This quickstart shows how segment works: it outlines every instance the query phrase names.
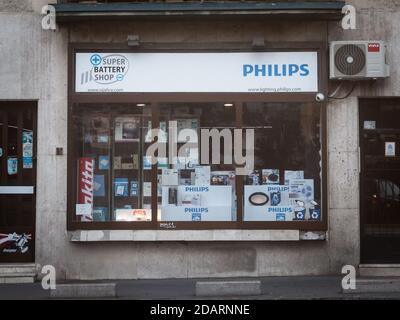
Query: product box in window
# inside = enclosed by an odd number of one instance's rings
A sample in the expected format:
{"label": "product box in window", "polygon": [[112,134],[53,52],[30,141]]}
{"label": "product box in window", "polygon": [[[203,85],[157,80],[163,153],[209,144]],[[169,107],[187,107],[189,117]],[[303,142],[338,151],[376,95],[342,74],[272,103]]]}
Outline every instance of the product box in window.
{"label": "product box in window", "polygon": [[[163,193],[161,211],[161,219],[164,221],[232,221],[232,186],[215,186],[211,185],[207,186],[194,186],[196,185],[186,186],[181,185],[176,187],[177,191],[170,191],[169,187],[163,187]],[[175,205],[175,201],[178,203]]]}
{"label": "product box in window", "polygon": [[128,178],[115,178],[114,182],[114,186],[115,196],[118,197],[128,197],[129,193],[129,189],[128,191],[129,185]]}
{"label": "product box in window", "polygon": [[93,191],[93,195],[96,197],[104,197],[105,195],[105,176],[103,175],[94,175]]}
{"label": "product box in window", "polygon": [[113,168],[119,170],[121,169],[126,170],[138,169],[139,167],[138,155],[136,154],[131,154],[133,155],[123,156],[115,156],[114,159]]}
{"label": "product box in window", "polygon": [[133,169],[139,169],[139,158],[138,154],[133,154],[132,157],[133,165]]}
{"label": "product box in window", "polygon": [[299,170],[295,171],[289,170],[285,170],[284,173],[284,180],[286,185],[288,185],[290,184],[290,180],[304,179],[304,171]]}
{"label": "product box in window", "polygon": [[181,205],[201,206],[201,195],[196,193],[197,194],[188,193],[190,194],[183,194],[181,197]]}
{"label": "product box in window", "polygon": [[157,196],[160,197],[162,196],[162,176],[163,175],[159,174],[157,176]]}
{"label": "product box in window", "polygon": [[211,174],[211,185],[230,185],[233,187],[235,187],[235,172],[233,171],[212,171]]}
{"label": "product box in window", "polygon": [[162,174],[161,185],[166,186],[177,186],[179,183],[179,173],[177,169],[162,169]]}
{"label": "product box in window", "polygon": [[140,119],[137,117],[119,117],[121,118],[116,118],[115,123],[115,141],[117,142],[132,141],[138,141],[140,132]]}
{"label": "product box in window", "polygon": [[143,182],[143,196],[146,197],[151,197],[152,190],[151,183],[152,182]]}
{"label": "product box in window", "polygon": [[134,165],[133,162],[122,162],[121,165],[121,169],[126,170],[132,170],[134,169]]}
{"label": "product box in window", "polygon": [[296,201],[302,201],[306,204],[309,204],[313,199],[314,201],[314,180],[312,179],[294,179],[289,181],[289,197],[291,201],[291,205],[296,205]]}
{"label": "product box in window", "polygon": [[99,170],[108,170],[109,168],[109,156],[107,155],[100,155],[99,158]]}
{"label": "product box in window", "polygon": [[248,185],[260,185],[260,174],[258,170],[256,170],[250,173],[250,174],[246,176],[245,184]]}
{"label": "product box in window", "polygon": [[148,156],[143,156],[143,169],[146,170],[151,170],[152,166],[152,157]]}
{"label": "product box in window", "polygon": [[190,178],[182,178],[182,176],[179,180],[179,185],[185,185],[189,186],[192,185],[192,179]]}
{"label": "product box in window", "polygon": [[168,192],[168,204],[171,205],[177,205],[177,188],[175,187],[169,187]]}
{"label": "product box in window", "polygon": [[131,197],[135,197],[139,196],[139,185],[138,181],[132,180],[130,183],[130,195]]}
{"label": "product box in window", "polygon": [[279,184],[280,179],[279,170],[280,169],[262,169],[262,184]]}
{"label": "product box in window", "polygon": [[157,160],[158,164],[157,165],[158,169],[168,168],[168,158],[166,157],[159,157]]}
{"label": "product box in window", "polygon": [[85,132],[84,135],[84,142],[90,144],[94,148],[104,148],[102,149],[108,148],[109,136],[110,129],[109,126],[109,120],[107,117],[95,116],[97,117],[87,119],[85,120],[84,127]]}
{"label": "product box in window", "polygon": [[117,169],[122,169],[122,157],[118,156],[116,156],[114,157],[113,168],[119,170]]}
{"label": "product box in window", "polygon": [[211,167],[209,166],[196,166],[195,169],[195,185],[199,186],[210,185]]}
{"label": "product box in window", "polygon": [[108,209],[109,208],[103,207],[94,207],[93,210],[93,221],[96,222],[102,222],[107,221]]}

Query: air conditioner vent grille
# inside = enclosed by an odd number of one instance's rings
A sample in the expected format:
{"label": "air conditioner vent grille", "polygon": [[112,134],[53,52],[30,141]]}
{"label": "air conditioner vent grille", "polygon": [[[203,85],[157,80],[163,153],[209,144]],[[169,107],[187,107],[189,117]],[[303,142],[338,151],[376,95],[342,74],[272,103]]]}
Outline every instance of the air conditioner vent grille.
{"label": "air conditioner vent grille", "polygon": [[347,75],[355,75],[361,72],[365,66],[366,62],[366,57],[364,52],[359,46],[351,44],[341,46],[336,52],[335,55],[335,66],[342,74]]}

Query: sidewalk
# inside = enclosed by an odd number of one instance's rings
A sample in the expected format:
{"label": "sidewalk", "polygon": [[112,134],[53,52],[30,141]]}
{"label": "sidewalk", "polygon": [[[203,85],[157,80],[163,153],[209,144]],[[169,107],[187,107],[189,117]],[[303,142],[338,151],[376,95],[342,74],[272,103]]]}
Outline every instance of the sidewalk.
{"label": "sidewalk", "polygon": [[[210,299],[267,299],[271,300],[290,299],[358,299],[400,299],[400,293],[374,293],[342,294],[341,283],[342,278],[338,276],[295,276],[293,277],[275,277],[251,278],[250,280],[260,280],[262,294],[257,296],[225,297],[214,297]],[[204,281],[221,280],[219,279],[169,279],[165,280],[132,280],[102,281],[109,282],[116,283],[117,293],[118,299],[149,300],[174,300],[209,299],[207,298],[200,298],[195,296],[195,285],[197,281]],[[50,292],[42,289],[41,284],[39,282],[32,284],[0,284],[0,300],[13,299],[50,299]],[[60,282],[58,283],[99,283],[100,281],[74,282]],[[249,280],[249,279],[230,278],[232,279],[223,278],[224,281],[235,280]]]}

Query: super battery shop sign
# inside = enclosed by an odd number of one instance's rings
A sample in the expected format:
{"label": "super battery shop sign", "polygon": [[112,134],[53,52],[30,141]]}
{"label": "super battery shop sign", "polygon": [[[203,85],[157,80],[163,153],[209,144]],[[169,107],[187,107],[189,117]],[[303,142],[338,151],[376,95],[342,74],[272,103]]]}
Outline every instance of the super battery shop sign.
{"label": "super battery shop sign", "polygon": [[119,81],[123,81],[129,69],[129,60],[124,56],[119,54],[102,56],[98,54],[93,54],[90,58],[90,62],[92,66],[92,70],[81,73],[81,84],[88,83],[86,82],[93,81],[101,85],[111,84],[115,83]]}
{"label": "super battery shop sign", "polygon": [[305,92],[318,92],[318,53],[309,51],[303,52],[240,52],[194,53],[181,52],[177,53],[165,53],[155,52],[141,53],[137,52],[121,53],[77,52],[75,62],[76,66],[75,85],[75,92],[167,92],[171,93],[184,92],[225,93],[236,92],[276,93]]}

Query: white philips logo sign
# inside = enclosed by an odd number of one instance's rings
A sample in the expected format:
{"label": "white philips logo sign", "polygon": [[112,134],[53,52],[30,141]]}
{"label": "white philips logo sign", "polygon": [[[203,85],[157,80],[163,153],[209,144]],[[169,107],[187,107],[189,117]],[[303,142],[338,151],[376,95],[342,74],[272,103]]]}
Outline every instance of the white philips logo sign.
{"label": "white philips logo sign", "polygon": [[[76,53],[76,68],[75,91],[80,92],[201,92],[230,92],[279,93],[318,92],[318,52],[306,52],[259,52],[213,53]],[[131,72],[133,64],[135,72]]]}

